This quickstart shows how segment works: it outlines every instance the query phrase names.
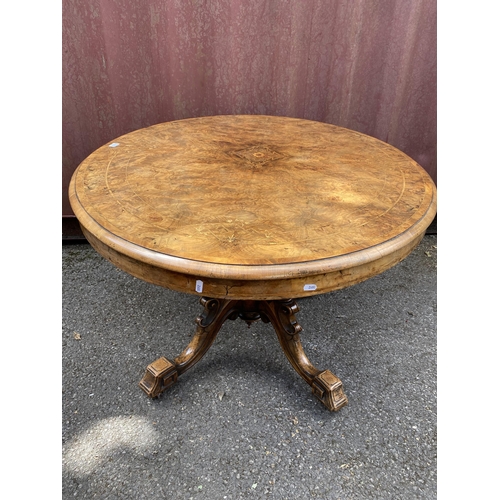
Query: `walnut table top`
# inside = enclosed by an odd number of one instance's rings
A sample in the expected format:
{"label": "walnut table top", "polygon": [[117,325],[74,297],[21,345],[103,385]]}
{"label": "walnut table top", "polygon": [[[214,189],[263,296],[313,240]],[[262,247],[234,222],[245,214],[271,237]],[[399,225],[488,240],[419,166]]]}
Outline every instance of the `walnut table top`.
{"label": "walnut table top", "polygon": [[[244,115],[207,117],[168,122],[129,133],[99,148],[78,167],[70,186],[70,202],[89,240],[123,255],[126,270],[148,281],[190,293],[197,293],[196,282],[203,281],[203,293],[212,297],[270,299],[301,296],[330,291],[365,279],[398,262],[419,242],[436,213],[435,185],[421,166],[394,147],[366,135],[324,123],[281,117]],[[118,254],[114,263],[121,264]]]}

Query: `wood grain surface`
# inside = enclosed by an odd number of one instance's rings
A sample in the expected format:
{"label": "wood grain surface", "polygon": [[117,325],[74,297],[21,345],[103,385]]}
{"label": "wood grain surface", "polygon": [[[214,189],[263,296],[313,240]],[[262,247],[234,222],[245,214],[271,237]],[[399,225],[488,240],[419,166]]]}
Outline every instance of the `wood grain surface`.
{"label": "wood grain surface", "polygon": [[199,293],[196,283],[201,280],[204,296],[267,299],[304,296],[348,286],[385,270],[401,260],[417,245],[436,214],[436,192],[434,184],[423,168],[399,150],[374,138],[334,125],[293,118],[252,115],[232,115],[196,118],[163,123],[124,135],[101,147],[82,162],[72,177],[69,192],[70,202],[86,236],[97,251],[126,271],[147,281],[190,293]]}

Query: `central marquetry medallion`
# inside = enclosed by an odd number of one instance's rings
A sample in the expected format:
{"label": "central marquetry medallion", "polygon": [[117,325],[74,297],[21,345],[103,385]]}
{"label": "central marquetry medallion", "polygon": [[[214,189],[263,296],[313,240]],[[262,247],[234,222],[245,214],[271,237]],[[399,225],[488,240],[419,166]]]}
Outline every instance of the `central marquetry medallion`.
{"label": "central marquetry medallion", "polygon": [[259,145],[246,148],[233,152],[236,156],[242,159],[258,165],[263,165],[273,161],[281,159],[285,157],[285,155],[275,151],[266,146],[260,146]]}

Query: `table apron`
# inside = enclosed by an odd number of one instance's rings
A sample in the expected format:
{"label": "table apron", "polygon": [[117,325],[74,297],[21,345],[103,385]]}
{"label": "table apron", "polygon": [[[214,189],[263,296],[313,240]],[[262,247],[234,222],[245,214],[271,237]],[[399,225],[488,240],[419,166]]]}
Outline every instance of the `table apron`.
{"label": "table apron", "polygon": [[420,243],[423,233],[396,251],[376,259],[342,270],[337,270],[284,279],[247,280],[214,278],[187,274],[158,267],[151,264],[134,259],[112,248],[99,240],[82,226],[83,231],[88,241],[97,252],[120,269],[144,281],[180,292],[216,298],[247,300],[275,300],[291,298],[298,298],[321,294],[340,289],[356,284],[387,270],[400,262]]}

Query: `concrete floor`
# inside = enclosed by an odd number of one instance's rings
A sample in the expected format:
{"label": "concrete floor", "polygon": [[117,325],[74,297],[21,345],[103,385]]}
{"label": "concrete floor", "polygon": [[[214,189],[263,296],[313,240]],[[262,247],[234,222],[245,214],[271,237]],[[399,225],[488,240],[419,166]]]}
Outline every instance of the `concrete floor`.
{"label": "concrete floor", "polygon": [[159,288],[127,275],[99,256],[88,244],[63,244],[63,309],[62,372],[63,446],[62,499],[76,499],[259,499],[436,499],[436,277],[437,235],[426,235],[420,245],[401,263],[377,277],[341,291],[299,300],[297,319],[305,331],[301,334],[305,351],[317,368],[328,368],[342,380],[349,404],[336,413],[327,411],[285,359],[271,325],[260,322],[249,327],[242,321],[227,321],[207,355],[155,401],[150,399],[137,387],[147,365],[161,355],[172,359],[184,349],[194,331],[194,320],[202,309],[196,297]]}

